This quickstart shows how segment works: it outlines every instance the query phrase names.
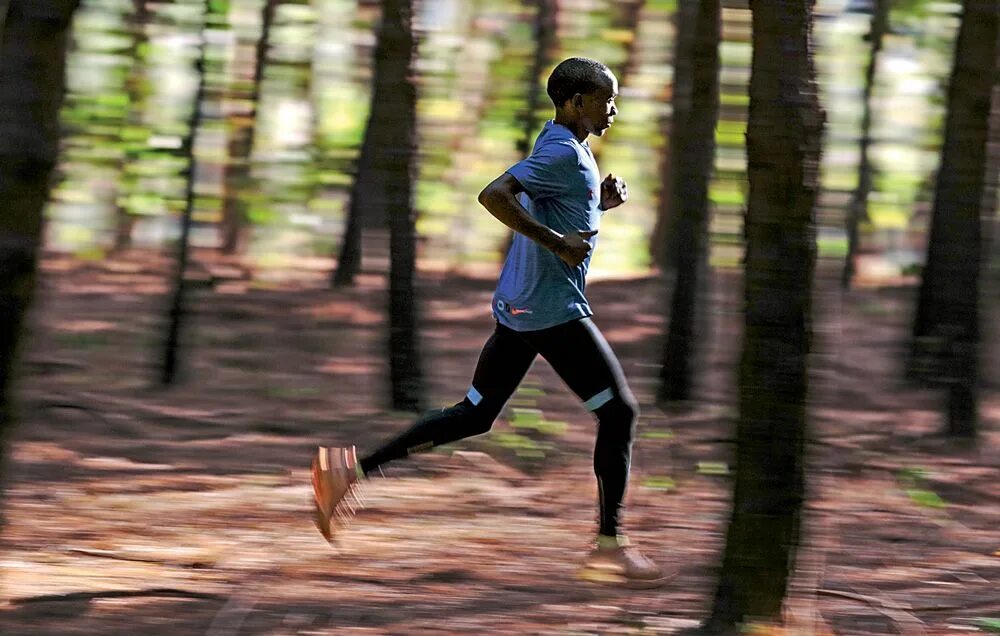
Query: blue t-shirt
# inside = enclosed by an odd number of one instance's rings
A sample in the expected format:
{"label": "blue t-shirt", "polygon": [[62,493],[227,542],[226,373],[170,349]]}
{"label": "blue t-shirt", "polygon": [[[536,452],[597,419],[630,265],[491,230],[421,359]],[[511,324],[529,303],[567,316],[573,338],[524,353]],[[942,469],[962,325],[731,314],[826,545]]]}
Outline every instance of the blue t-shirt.
{"label": "blue t-shirt", "polygon": [[[600,176],[596,162],[588,144],[580,142],[568,128],[549,120],[536,140],[531,155],[507,170],[525,189],[519,199],[534,219],[562,234],[598,229],[600,218]],[[593,314],[584,294],[586,275],[590,260],[590,255],[579,266],[571,267],[552,252],[516,232],[502,271],[493,300],[493,312],[500,323],[517,331],[540,330]],[[589,240],[596,247],[596,236]]]}

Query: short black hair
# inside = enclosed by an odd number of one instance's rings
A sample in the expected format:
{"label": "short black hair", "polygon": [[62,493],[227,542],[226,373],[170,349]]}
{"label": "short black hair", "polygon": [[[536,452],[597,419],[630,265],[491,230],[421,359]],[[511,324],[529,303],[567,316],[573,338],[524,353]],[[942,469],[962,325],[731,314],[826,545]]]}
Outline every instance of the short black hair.
{"label": "short black hair", "polygon": [[547,93],[557,108],[578,93],[583,94],[591,93],[606,84],[605,75],[611,73],[610,69],[604,64],[592,59],[580,57],[572,57],[564,60],[557,65],[550,75],[547,82]]}

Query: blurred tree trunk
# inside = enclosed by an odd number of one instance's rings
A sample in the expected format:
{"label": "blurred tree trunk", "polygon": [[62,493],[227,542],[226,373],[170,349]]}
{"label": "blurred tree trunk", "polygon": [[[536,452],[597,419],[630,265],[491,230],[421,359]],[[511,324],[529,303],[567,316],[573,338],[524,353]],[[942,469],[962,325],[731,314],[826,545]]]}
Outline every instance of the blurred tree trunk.
{"label": "blurred tree trunk", "polygon": [[206,87],[206,71],[207,31],[210,27],[213,13],[213,0],[205,0],[204,20],[196,65],[198,82],[186,133],[181,150],[188,159],[185,194],[185,205],[181,220],[181,234],[178,240],[177,251],[177,261],[172,288],[167,336],[165,340],[160,378],[162,385],[172,385],[178,377],[178,357],[181,339],[181,332],[186,313],[188,287],[185,276],[189,259],[190,245],[190,235],[195,204],[195,190],[198,174],[198,168],[195,152],[197,136],[203,116],[202,110]]}
{"label": "blurred tree trunk", "polygon": [[365,133],[359,153],[355,178],[352,185],[342,242],[332,280],[333,286],[352,286],[362,264],[362,234],[364,228],[377,226],[384,222],[391,222],[387,217],[388,196],[379,186],[376,173],[385,168],[375,164],[384,164],[383,153],[396,144],[396,127],[403,114],[394,110],[400,99],[396,92],[398,88],[394,83],[400,75],[392,66],[400,62],[394,57],[400,54],[392,49],[401,45],[390,38],[399,37],[392,29],[399,26],[387,24],[386,10],[399,4],[381,1],[382,15],[373,58],[373,87]]}
{"label": "blurred tree trunk", "polygon": [[676,273],[671,304],[669,324],[663,347],[658,401],[677,401],[690,399],[692,380],[691,361],[697,346],[697,297],[707,272],[709,209],[708,191],[714,165],[715,133],[719,112],[719,45],[721,25],[719,0],[699,0],[691,49],[687,51],[694,59],[686,61],[685,66],[691,69],[689,105],[679,113],[684,119],[674,119],[673,152],[685,160],[676,162],[670,176],[674,181],[664,189],[672,194],[671,208],[676,219],[676,248],[666,257],[673,261]]}
{"label": "blurred tree trunk", "polygon": [[117,252],[127,249],[131,246],[132,233],[135,217],[129,213],[127,198],[129,194],[128,185],[134,180],[129,174],[130,167],[137,161],[139,155],[135,132],[143,126],[145,98],[147,92],[146,81],[146,50],[148,39],[146,31],[150,16],[147,0],[132,0],[133,10],[127,20],[127,28],[131,36],[131,41],[125,55],[132,62],[125,81],[125,93],[128,103],[128,109],[122,135],[125,145],[119,171],[119,184],[116,203],[116,232],[113,250]]}
{"label": "blurred tree trunk", "polygon": [[917,378],[948,389],[947,434],[959,437],[973,437],[976,433],[979,335],[978,306],[982,240],[980,209],[983,201],[991,91],[997,80],[998,5],[996,0],[964,0],[962,21],[956,45],[954,65],[948,94],[944,141],[930,224],[927,258],[919,293],[909,371]]}
{"label": "blurred tree trunk", "polygon": [[4,201],[0,215],[0,469],[5,459],[6,441],[14,422],[12,378],[20,336],[35,285],[37,262],[41,249],[44,207],[48,199],[52,172],[57,159],[59,140],[59,112],[65,88],[65,62],[70,24],[77,2],[70,0],[0,0],[0,200]]}
{"label": "blurred tree trunk", "polygon": [[846,220],[846,232],[848,243],[841,283],[844,289],[850,288],[855,272],[855,261],[859,247],[859,225],[868,219],[868,198],[872,190],[873,176],[869,156],[871,141],[872,107],[872,97],[879,55],[882,47],[882,43],[889,26],[890,0],[874,0],[873,13],[867,38],[870,44],[870,57],[866,72],[862,100],[863,115],[862,115],[858,173],[859,180],[852,197]]}
{"label": "blurred tree trunk", "polygon": [[[362,256],[361,252],[362,214],[362,197],[371,191],[366,185],[371,167],[371,159],[373,139],[370,133],[374,115],[370,115],[357,162],[357,168],[350,195],[345,227],[339,254],[332,280],[333,286],[353,286],[355,277],[360,271]],[[376,107],[373,98],[372,109]]]}
{"label": "blurred tree trunk", "polygon": [[533,31],[535,45],[533,58],[528,73],[528,89],[527,102],[521,117],[522,127],[522,134],[517,143],[518,156],[524,157],[530,154],[534,140],[538,133],[539,123],[538,113],[547,97],[544,89],[545,81],[543,76],[553,61],[555,51],[558,4],[558,0],[534,0],[535,16]]}
{"label": "blurred tree trunk", "polygon": [[[638,33],[640,17],[646,0],[620,0],[614,5],[611,29],[621,32],[621,38],[625,45],[625,49],[622,63],[616,67],[612,66],[618,80],[620,88],[628,85],[638,61]],[[596,162],[600,165],[603,143],[599,143],[591,149]]]}
{"label": "blurred tree trunk", "polygon": [[[534,53],[527,79],[528,86],[527,103],[521,115],[521,133],[516,146],[519,157],[527,157],[533,149],[533,143],[539,132],[539,121],[538,112],[547,98],[543,76],[552,63],[556,50],[559,0],[532,0],[535,7],[535,17],[533,29],[534,43]],[[514,237],[514,231],[506,231],[500,253],[505,257],[509,253]]]}
{"label": "blurred tree trunk", "polygon": [[[1000,81],[996,81],[992,90],[991,109],[988,138],[983,202],[981,206],[983,227],[983,291],[980,296],[988,300],[982,307],[986,315],[991,316],[991,311],[1000,311],[1000,212],[998,208],[1000,192]],[[992,342],[987,340],[985,349],[979,353],[984,360],[1000,360],[1000,342],[996,339]],[[1000,73],[1000,43],[997,45],[997,73]]]}
{"label": "blurred tree trunk", "polygon": [[230,137],[228,147],[228,160],[225,172],[224,195],[222,217],[222,232],[221,251],[228,256],[237,253],[246,242],[249,221],[244,197],[250,184],[251,162],[255,140],[261,87],[265,72],[272,28],[277,8],[282,0],[265,0],[261,12],[261,31],[255,47],[253,74],[249,93],[243,101],[244,106],[230,118]]}
{"label": "blurred tree trunk", "polygon": [[676,261],[673,257],[676,245],[676,211],[673,207],[675,201],[673,188],[677,180],[676,173],[680,168],[676,160],[676,136],[681,130],[679,123],[687,121],[691,114],[694,85],[694,47],[700,4],[698,0],[679,0],[674,18],[675,44],[672,66],[674,71],[671,89],[671,115],[662,119],[662,127],[665,140],[659,167],[661,188],[657,209],[657,215],[652,234],[649,248],[653,263],[665,272],[671,271]]}
{"label": "blurred tree trunk", "polygon": [[375,63],[376,70],[373,109],[365,142],[369,146],[372,193],[378,193],[388,219],[390,237],[389,338],[391,394],[392,409],[418,412],[422,406],[424,389],[419,356],[414,282],[416,261],[416,212],[413,202],[413,189],[417,167],[416,138],[416,86],[413,75],[415,41],[412,28],[413,0],[382,0],[382,17]]}
{"label": "blurred tree trunk", "polygon": [[749,203],[745,221],[745,333],[739,371],[739,416],[737,424],[734,496],[721,573],[708,626],[727,633],[752,620],[779,621],[788,581],[795,567],[804,494],[804,443],[806,431],[807,363],[811,338],[811,291],[815,259],[815,206],[818,190],[823,121],[813,63],[812,0],[751,0],[753,49],[747,144]]}
{"label": "blurred tree trunk", "polygon": [[629,34],[626,46],[625,56],[619,74],[620,84],[627,85],[627,80],[636,73],[638,62],[638,33],[641,15],[647,0],[628,0],[619,3],[620,17],[619,27]]}

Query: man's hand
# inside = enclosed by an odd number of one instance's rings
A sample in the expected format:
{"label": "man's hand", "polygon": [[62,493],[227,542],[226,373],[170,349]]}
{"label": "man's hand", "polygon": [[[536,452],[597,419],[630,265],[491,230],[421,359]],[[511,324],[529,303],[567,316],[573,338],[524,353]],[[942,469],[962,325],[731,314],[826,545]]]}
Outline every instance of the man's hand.
{"label": "man's hand", "polygon": [[555,251],[556,255],[570,266],[574,267],[582,263],[592,251],[593,247],[587,240],[599,233],[597,229],[590,231],[579,231],[567,234],[563,236],[558,247]]}
{"label": "man's hand", "polygon": [[609,210],[622,204],[628,200],[628,195],[627,186],[624,180],[610,173],[601,184],[601,202],[600,206],[602,210]]}

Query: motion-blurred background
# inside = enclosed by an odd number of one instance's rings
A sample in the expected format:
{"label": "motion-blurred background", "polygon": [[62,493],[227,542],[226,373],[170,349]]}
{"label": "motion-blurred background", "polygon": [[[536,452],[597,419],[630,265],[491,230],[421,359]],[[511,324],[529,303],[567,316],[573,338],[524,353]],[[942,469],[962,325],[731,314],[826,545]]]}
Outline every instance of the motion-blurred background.
{"label": "motion-blurred background", "polygon": [[[0,372],[0,421],[7,438],[0,627],[9,634],[681,633],[710,617],[719,629],[760,617],[775,634],[931,634],[999,631],[1000,331],[998,9],[992,0],[821,0],[812,9],[812,41],[805,38],[809,3],[630,0],[80,0],[0,0],[0,200]],[[620,78],[619,117],[604,138],[590,140],[602,170],[627,179],[631,200],[604,216],[586,292],[642,406],[627,520],[630,536],[656,559],[679,567],[678,577],[662,590],[637,592],[580,577],[575,565],[590,543],[594,498],[591,420],[546,364],[536,364],[489,434],[400,462],[369,483],[368,504],[332,552],[310,525],[306,462],[316,443],[370,446],[409,425],[415,411],[460,400],[490,329],[490,297],[510,233],[476,202],[481,188],[526,154],[552,109],[543,85],[555,63],[575,54],[604,60]],[[41,105],[56,103],[61,33],[67,34],[65,95],[59,135]]]}

